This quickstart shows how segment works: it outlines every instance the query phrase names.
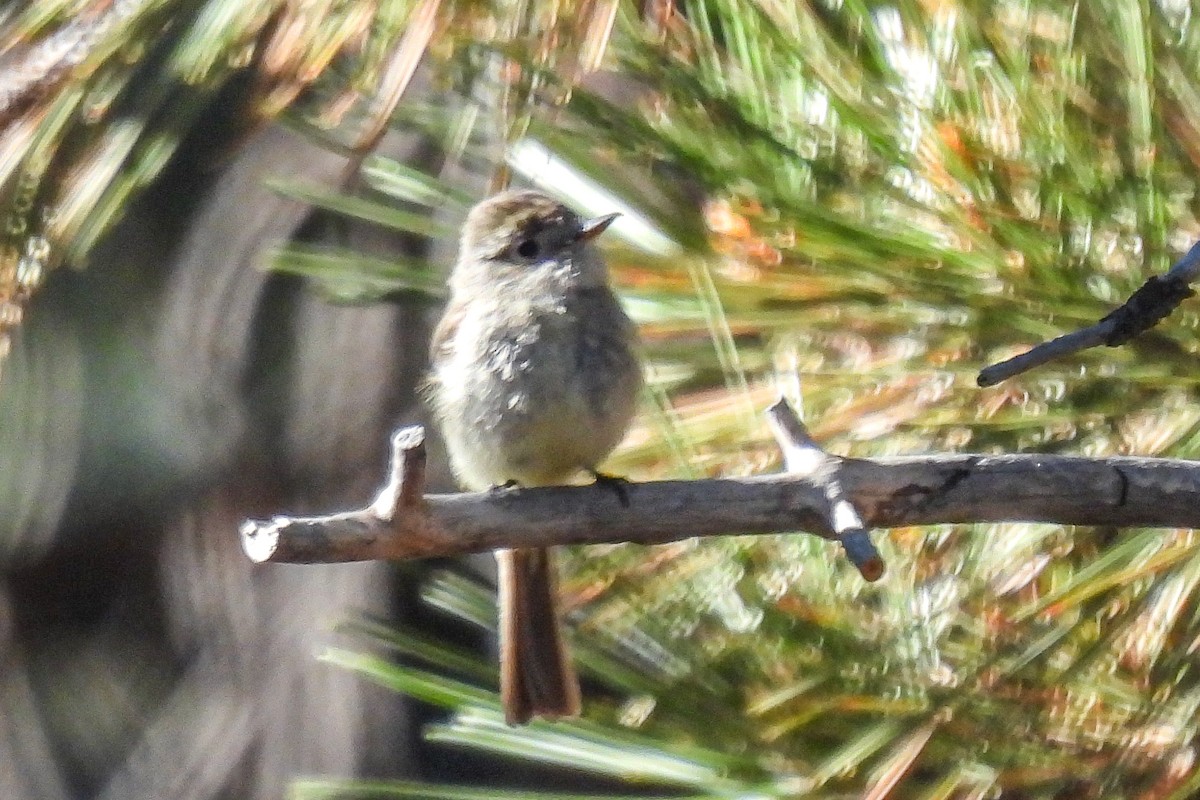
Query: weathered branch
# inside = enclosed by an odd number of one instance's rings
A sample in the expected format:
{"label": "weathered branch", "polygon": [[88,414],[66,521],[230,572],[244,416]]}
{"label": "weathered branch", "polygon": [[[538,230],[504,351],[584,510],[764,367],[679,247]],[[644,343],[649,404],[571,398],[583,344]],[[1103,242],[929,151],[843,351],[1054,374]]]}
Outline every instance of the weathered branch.
{"label": "weathered branch", "polygon": [[786,468],[791,475],[809,479],[821,492],[824,502],[818,510],[825,522],[829,533],[840,540],[847,555],[866,580],[877,581],[884,573],[884,562],[871,541],[858,511],[845,497],[839,475],[844,459],[829,454],[816,443],[793,408],[782,398],[767,410],[768,420],[783,453]]}
{"label": "weathered branch", "polygon": [[1119,346],[1154,326],[1173,311],[1185,299],[1195,294],[1188,284],[1195,280],[1200,273],[1200,243],[1196,243],[1165,275],[1151,277],[1122,305],[1091,326],[1064,335],[1039,345],[1024,353],[981,370],[977,378],[978,385],[984,387],[991,386],[1057,358],[1100,345]]}
{"label": "weathered branch", "polygon": [[1023,521],[1127,527],[1200,527],[1200,462],[1128,457],[1097,458],[1045,455],[944,455],[874,459],[836,459],[837,497],[847,500],[861,519],[859,525],[831,522],[829,483],[795,474],[685,481],[628,483],[628,508],[605,486],[552,487],[422,496],[423,436],[419,429],[406,429],[395,436],[391,478],[374,503],[364,509],[321,517],[244,522],[241,532],[246,553],[255,561],[306,563],[447,556],[505,548],[621,542],[655,544],[703,536],[801,531],[836,539],[853,529],[964,522]]}

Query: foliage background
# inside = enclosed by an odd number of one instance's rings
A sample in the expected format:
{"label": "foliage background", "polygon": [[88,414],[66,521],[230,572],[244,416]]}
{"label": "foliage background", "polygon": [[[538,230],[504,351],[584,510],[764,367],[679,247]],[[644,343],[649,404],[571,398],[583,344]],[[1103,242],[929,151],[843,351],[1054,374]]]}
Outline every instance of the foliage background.
{"label": "foliage background", "polygon": [[[353,91],[401,79],[414,49],[426,48],[441,85],[476,101],[462,106],[402,99],[390,125],[436,138],[459,164],[495,165],[492,130],[500,129],[509,172],[566,191],[564,173],[610,193],[636,224],[614,229],[613,276],[644,332],[652,380],[641,422],[607,468],[638,478],[752,473],[779,467],[760,412],[779,391],[803,408],[813,434],[831,450],[863,456],[931,451],[1120,453],[1195,457],[1200,421],[1192,380],[1198,315],[1190,305],[1124,349],[1089,353],[984,391],[974,386],[976,370],[1046,337],[1096,320],[1198,238],[1196,170],[1200,162],[1200,36],[1188,2],[768,2],[486,4],[465,2],[326,5],[315,15],[286,4],[211,2],[192,15],[144,6],[120,24],[171,30],[160,92],[146,91],[129,59],[103,61],[76,105],[110,85],[116,100],[87,131],[64,95],[37,120],[8,180],[11,191],[57,178],[9,229],[11,254],[80,254],[170,153],[170,131],[195,119],[183,113],[242,67],[259,79],[251,95],[264,116],[286,106],[290,125],[361,156],[363,189],[355,194],[281,178],[274,189],[328,211],[409,234],[437,233],[414,211],[466,207],[470,195],[394,160],[352,149],[382,116]],[[499,721],[490,662],[410,631],[352,622],[323,658],[453,712],[426,732],[428,740],[580,769],[650,791],[693,796],[912,797],[1191,797],[1200,787],[1195,758],[1200,551],[1192,531],[1120,531],[992,524],[896,530],[876,536],[890,568],[885,582],[866,586],[827,544],[804,536],[716,539],[650,549],[626,546],[572,552],[564,589],[590,693],[584,722],[511,731]],[[305,276],[335,301],[438,294],[440,264],[368,257],[350,247],[285,245],[272,255],[276,269]],[[426,577],[422,597],[436,609],[490,630],[488,593],[455,570]],[[477,797],[470,789],[325,781],[301,783],[299,795]],[[41,6],[11,17],[25,36],[56,16]],[[37,141],[71,167],[36,171]],[[136,102],[134,131],[104,115]],[[284,60],[268,57],[289,30]]]}

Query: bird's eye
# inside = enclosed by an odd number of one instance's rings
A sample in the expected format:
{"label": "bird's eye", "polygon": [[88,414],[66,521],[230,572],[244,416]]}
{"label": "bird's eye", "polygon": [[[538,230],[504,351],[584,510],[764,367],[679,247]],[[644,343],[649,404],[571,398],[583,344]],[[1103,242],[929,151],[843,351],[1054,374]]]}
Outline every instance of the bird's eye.
{"label": "bird's eye", "polygon": [[515,250],[522,258],[529,259],[533,259],[537,257],[540,251],[539,243],[533,239],[527,239],[520,242]]}

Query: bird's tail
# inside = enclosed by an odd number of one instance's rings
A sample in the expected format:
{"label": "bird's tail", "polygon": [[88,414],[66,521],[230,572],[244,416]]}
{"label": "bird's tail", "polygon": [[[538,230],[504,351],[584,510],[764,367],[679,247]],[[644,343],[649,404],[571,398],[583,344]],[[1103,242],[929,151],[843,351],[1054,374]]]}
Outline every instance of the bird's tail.
{"label": "bird's tail", "polygon": [[501,672],[501,692],[506,720],[510,725],[523,724],[536,716],[551,719],[578,715],[580,708],[580,693],[578,681],[563,636],[558,614],[555,567],[551,552],[546,549],[497,550],[499,570]]}

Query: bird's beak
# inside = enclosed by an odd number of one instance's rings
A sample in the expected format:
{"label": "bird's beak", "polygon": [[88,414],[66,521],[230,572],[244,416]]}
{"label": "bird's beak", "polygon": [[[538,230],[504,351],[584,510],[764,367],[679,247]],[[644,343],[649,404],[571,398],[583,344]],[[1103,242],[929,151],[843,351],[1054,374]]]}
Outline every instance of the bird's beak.
{"label": "bird's beak", "polygon": [[605,231],[621,214],[618,212],[597,217],[584,221],[581,226],[580,232],[577,238],[578,241],[589,241],[595,238]]}

